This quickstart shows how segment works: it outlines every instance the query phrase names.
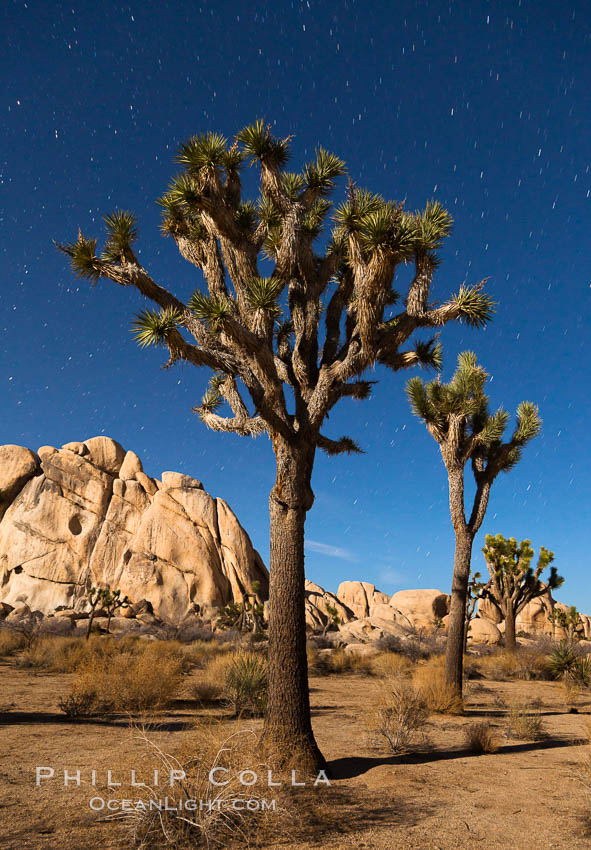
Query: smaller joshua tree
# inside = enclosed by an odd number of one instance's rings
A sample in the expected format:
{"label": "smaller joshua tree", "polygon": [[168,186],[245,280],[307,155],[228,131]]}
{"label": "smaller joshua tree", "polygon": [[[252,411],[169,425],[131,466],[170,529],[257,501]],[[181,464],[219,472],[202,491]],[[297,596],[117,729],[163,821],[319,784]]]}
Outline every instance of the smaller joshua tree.
{"label": "smaller joshua tree", "polygon": [[323,635],[326,636],[327,632],[333,629],[337,629],[341,624],[341,620],[337,607],[328,602],[325,604],[327,620],[323,629]]}
{"label": "smaller joshua tree", "polygon": [[108,586],[102,590],[102,605],[107,614],[107,625],[106,630],[109,634],[110,623],[113,615],[121,608],[126,608],[130,606],[131,602],[126,595],[121,599],[121,590],[119,589],[113,591],[112,592]]}
{"label": "smaller joshua tree", "polygon": [[483,551],[490,577],[485,596],[496,608],[505,621],[505,647],[512,652],[516,646],[516,634],[515,621],[517,616],[531,600],[542,595],[547,590],[556,589],[562,585],[564,578],[558,575],[556,568],[552,566],[546,583],[539,580],[544,569],[552,563],[555,554],[541,546],[537,565],[535,571],[531,565],[534,554],[530,540],[524,540],[518,544],[515,538],[506,539],[500,534],[495,536],[486,535]]}
{"label": "smaller joshua tree", "polygon": [[231,602],[222,608],[218,622],[219,627],[223,629],[236,629],[241,632],[251,632],[255,634],[262,634],[264,627],[264,605],[256,600],[261,584],[256,580],[252,585],[252,593],[243,593],[241,603]]}
{"label": "smaller joshua tree", "polygon": [[558,626],[566,631],[569,643],[572,643],[577,635],[577,631],[582,625],[582,620],[580,614],[575,606],[571,606],[565,611],[556,607],[548,618],[554,626]]}
{"label": "smaller joshua tree", "polygon": [[109,633],[110,624],[112,617],[119,608],[128,607],[131,603],[127,596],[121,597],[121,590],[119,589],[113,591],[107,586],[103,588],[90,587],[87,593],[87,600],[90,606],[90,613],[86,635],[86,639],[89,639],[94,619],[96,615],[97,609],[102,608],[106,611],[107,617],[107,625],[106,632]]}
{"label": "smaller joshua tree", "polygon": [[96,613],[96,611],[102,601],[102,589],[94,587],[90,587],[87,591],[86,597],[90,607],[90,612],[86,635],[86,640],[88,640],[90,636],[93,623]]}
{"label": "smaller joshua tree", "polygon": [[[419,377],[411,378],[406,388],[413,412],[425,422],[428,430],[438,443],[448,475],[450,511],[455,534],[455,553],[446,655],[446,681],[462,693],[464,639],[466,626],[466,607],[473,541],[484,519],[493,482],[500,472],[512,469],[519,461],[523,446],[539,433],[541,423],[537,407],[530,402],[522,402],[517,408],[517,424],[510,441],[501,442],[510,417],[502,408],[491,415],[488,409],[489,400],[484,390],[488,375],[478,364],[475,353],[468,351],[459,355],[457,368],[450,383],[444,384],[439,379],[426,383]],[[471,513],[466,517],[464,499],[464,472],[467,461],[471,462],[476,488]]]}
{"label": "smaller joshua tree", "polygon": [[485,598],[488,583],[480,581],[481,577],[481,572],[472,573],[468,582],[466,604],[465,628],[464,641],[464,650],[466,650],[470,624],[476,613],[476,606],[479,600]]}

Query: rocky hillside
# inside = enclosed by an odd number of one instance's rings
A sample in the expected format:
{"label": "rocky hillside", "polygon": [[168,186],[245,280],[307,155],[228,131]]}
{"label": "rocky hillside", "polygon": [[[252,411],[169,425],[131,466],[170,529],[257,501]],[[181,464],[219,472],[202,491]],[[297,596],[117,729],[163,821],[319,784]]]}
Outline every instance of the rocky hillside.
{"label": "rocky hillside", "polygon": [[86,584],[117,587],[133,601],[148,600],[159,617],[170,622],[179,622],[190,610],[204,610],[238,599],[258,581],[262,600],[267,596],[268,577],[266,568],[236,517],[223,499],[210,497],[198,480],[176,472],[164,472],[159,480],[147,476],[137,455],[110,438],[101,436],[66,444],[60,449],[46,445],[36,452],[17,445],[0,446],[0,601],[15,607],[25,602],[32,610],[49,613],[61,607],[73,608],[82,603]]}
{"label": "rocky hillside", "polygon": [[[59,614],[74,620],[85,615],[85,588],[89,585],[117,587],[135,604],[112,624],[129,630],[133,618],[176,625],[196,614],[215,620],[215,610],[231,601],[239,601],[258,581],[260,602],[268,598],[268,572],[248,536],[226,503],[207,494],[198,480],[176,472],[164,472],[159,480],[147,476],[137,455],[110,438],[101,436],[57,448],[45,445],[36,452],[16,445],[0,446],[0,619]],[[391,635],[402,639],[439,627],[445,633],[450,597],[440,590],[402,590],[390,597],[365,581],[344,581],[335,595],[309,580],[306,584],[306,621],[309,631],[319,632],[334,624],[335,611],[340,624],[337,639],[347,644],[364,645]],[[532,635],[565,636],[549,619],[556,606],[566,609],[548,593],[530,602],[517,618],[517,629]],[[500,643],[504,626],[493,606],[483,602],[468,635],[474,643]],[[582,615],[580,637],[591,638],[591,617]]]}

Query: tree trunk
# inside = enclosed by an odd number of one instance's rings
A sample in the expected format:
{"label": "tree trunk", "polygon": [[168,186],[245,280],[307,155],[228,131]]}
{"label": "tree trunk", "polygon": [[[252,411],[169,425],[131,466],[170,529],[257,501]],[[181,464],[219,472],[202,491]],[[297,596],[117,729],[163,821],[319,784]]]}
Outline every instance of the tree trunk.
{"label": "tree trunk", "polygon": [[263,736],[265,741],[279,757],[293,761],[295,755],[301,769],[316,771],[326,764],[316,743],[311,725],[306,647],[305,609],[304,530],[306,514],[314,501],[310,484],[315,448],[308,445],[293,446],[277,436],[273,441],[277,463],[277,478],[270,497],[270,572],[269,595],[269,672],[268,697]]}
{"label": "tree trunk", "polygon": [[515,614],[510,600],[508,600],[506,608],[505,625],[505,647],[510,653],[516,650],[516,637]]}
{"label": "tree trunk", "polygon": [[447,683],[453,686],[461,695],[463,679],[463,658],[466,623],[466,607],[473,537],[467,530],[456,530],[456,538],[453,576],[445,662],[445,674]]}

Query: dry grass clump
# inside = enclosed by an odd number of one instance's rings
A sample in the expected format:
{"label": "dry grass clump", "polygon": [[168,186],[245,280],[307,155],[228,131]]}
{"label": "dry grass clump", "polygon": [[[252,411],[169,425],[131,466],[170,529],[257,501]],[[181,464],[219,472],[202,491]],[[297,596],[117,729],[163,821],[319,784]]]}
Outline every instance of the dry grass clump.
{"label": "dry grass clump", "polygon": [[220,683],[204,678],[200,678],[191,685],[190,693],[194,700],[202,705],[209,705],[218,703],[222,700],[224,691]]}
{"label": "dry grass clump", "polygon": [[378,655],[370,659],[371,666],[373,674],[377,676],[398,679],[407,679],[411,677],[414,666],[412,662],[407,656],[391,652],[383,652]]}
{"label": "dry grass clump", "polygon": [[312,675],[323,675],[356,673],[363,675],[371,675],[373,671],[372,659],[347,652],[341,648],[333,650],[320,652],[312,647],[307,647],[308,671]]}
{"label": "dry grass clump", "polygon": [[189,644],[181,645],[181,651],[187,662],[187,664],[194,668],[203,669],[214,659],[220,656],[228,654],[232,649],[231,644],[217,641],[209,641],[197,640]]}
{"label": "dry grass clump", "polygon": [[413,674],[413,683],[425,701],[430,711],[434,713],[451,714],[461,714],[463,710],[463,700],[457,690],[448,684],[445,679],[444,659],[440,657],[435,657],[418,665]]}
{"label": "dry grass clump", "polygon": [[471,666],[481,675],[485,678],[500,681],[515,679],[526,681],[547,679],[551,678],[548,662],[547,648],[541,642],[539,646],[518,647],[513,653],[505,650],[500,650],[476,659],[472,659]]}
{"label": "dry grass clump", "polygon": [[152,644],[148,644],[144,652],[136,653],[128,650],[107,654],[96,652],[90,655],[78,669],[73,680],[70,693],[60,700],[60,708],[70,717],[101,715],[120,712],[138,712],[159,710],[167,706],[180,690],[183,670],[181,660],[173,655],[166,657]]}
{"label": "dry grass clump", "polygon": [[508,732],[511,737],[519,739],[530,740],[539,740],[544,738],[546,734],[542,718],[536,710],[532,710],[532,704],[525,702],[511,704],[509,709],[508,720]]}
{"label": "dry grass clump", "polygon": [[7,628],[2,628],[0,631],[0,657],[7,657],[24,648],[27,644],[26,636],[15,630],[10,630]]}
{"label": "dry grass clump", "polygon": [[71,637],[49,636],[36,638],[24,651],[19,659],[20,666],[54,672],[73,673],[93,662],[98,658],[111,658],[122,653],[139,657],[147,653],[157,665],[173,657],[185,673],[196,667],[204,668],[210,660],[231,651],[229,646],[212,641],[197,641],[192,644],[184,644],[177,640],[146,640],[136,636],[117,637],[110,635],[96,635],[92,634],[88,640],[82,637]]}
{"label": "dry grass clump", "polygon": [[389,751],[394,753],[407,752],[415,738],[420,734],[424,738],[424,731],[429,715],[429,709],[423,696],[409,681],[394,677],[386,683],[383,694],[377,706],[370,714],[368,720],[368,729],[371,741],[378,744],[386,744]]}
{"label": "dry grass clump", "polygon": [[478,753],[489,754],[497,752],[499,748],[498,738],[494,731],[486,721],[469,723],[464,729],[464,734],[466,746],[471,752]]}
{"label": "dry grass clump", "polygon": [[[229,732],[227,724],[202,724],[196,728],[194,737],[173,754],[166,752],[145,734],[141,732],[143,758],[133,757],[142,775],[152,776],[154,760],[162,777],[175,770],[173,788],[147,785],[140,790],[145,806],[117,812],[112,818],[128,823],[133,844],[142,848],[169,846],[181,850],[197,848],[266,848],[277,843],[292,842],[298,846],[305,843],[303,832],[311,833],[310,821],[318,820],[318,811],[325,806],[325,794],[331,794],[327,779],[314,786],[315,774],[308,776],[297,770],[297,782],[306,782],[306,787],[291,787],[291,771],[296,763],[280,766],[282,759],[262,743],[254,730],[242,727]],[[174,802],[174,807],[165,805],[165,797]],[[225,784],[216,785],[210,780],[213,769],[213,780]],[[273,784],[269,785],[269,770]]]}

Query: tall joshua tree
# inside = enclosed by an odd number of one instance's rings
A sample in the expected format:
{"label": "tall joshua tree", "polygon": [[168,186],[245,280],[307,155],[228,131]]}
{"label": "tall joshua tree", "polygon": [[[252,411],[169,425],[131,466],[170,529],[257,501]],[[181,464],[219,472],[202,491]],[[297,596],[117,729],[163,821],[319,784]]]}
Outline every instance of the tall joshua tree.
{"label": "tall joshua tree", "polygon": [[490,577],[489,581],[484,591],[484,597],[491,602],[505,620],[505,647],[512,652],[516,646],[516,637],[515,622],[517,616],[531,600],[541,595],[548,590],[556,589],[563,584],[564,578],[558,574],[556,567],[552,566],[546,583],[541,581],[542,571],[554,561],[554,553],[541,546],[536,569],[530,565],[535,553],[529,540],[524,540],[518,544],[515,538],[506,539],[500,533],[495,536],[486,535],[483,551]]}
{"label": "tall joshua tree", "polygon": [[[447,682],[461,692],[462,688],[463,658],[466,607],[473,541],[484,519],[493,482],[501,471],[509,471],[518,463],[523,446],[539,433],[541,422],[536,405],[524,401],[517,407],[517,425],[509,442],[501,442],[510,416],[501,408],[491,415],[488,408],[489,399],[484,392],[488,374],[477,363],[475,353],[468,351],[459,355],[457,369],[448,385],[436,380],[426,384],[417,376],[407,383],[407,393],[414,413],[425,422],[428,430],[440,446],[441,455],[448,474],[450,511],[455,535],[455,551],[445,668]],[[465,512],[464,487],[465,466],[470,462],[476,488],[470,515]]]}
{"label": "tall joshua tree", "polygon": [[[430,202],[422,212],[407,213],[402,206],[350,184],[346,198],[333,212],[331,230],[320,251],[316,240],[330,216],[329,196],[346,167],[338,157],[320,148],[300,173],[288,173],[289,139],[277,139],[261,120],[239,132],[230,145],[221,135],[210,133],[189,138],[176,155],[181,169],[159,202],[163,211],[162,233],[173,238],[182,256],[202,272],[204,285],[185,303],[153,280],[135,252],[136,220],[130,212],[114,212],[106,217],[107,239],[103,252],[97,255],[97,241],[79,234],[77,241],[59,247],[70,257],[74,273],[95,281],[105,277],[124,287],[132,286],[157,305],[138,314],[134,330],[140,346],[161,345],[169,350],[168,366],[181,361],[214,371],[209,387],[196,411],[209,428],[253,437],[267,433],[276,457],[276,479],[270,495],[270,568],[269,691],[264,733],[275,745],[316,765],[323,763],[311,729],[305,641],[304,575],[304,521],[314,499],[310,480],[317,448],[333,455],[360,451],[351,437],[331,438],[321,431],[331,408],[342,398],[367,399],[372,383],[359,377],[378,361],[394,371],[416,365],[438,366],[441,355],[436,338],[405,345],[416,330],[439,328],[452,319],[482,327],[492,315],[492,302],[480,283],[460,290],[442,305],[430,306],[429,293],[437,261],[435,253],[450,232],[452,219],[438,202]],[[260,166],[260,196],[254,201],[242,199],[240,169],[248,159]],[[401,298],[391,287],[398,265],[412,261],[416,270],[405,300],[397,311],[390,308]],[[265,277],[258,267],[262,255],[273,267]],[[230,415],[218,412],[224,403]]]}

